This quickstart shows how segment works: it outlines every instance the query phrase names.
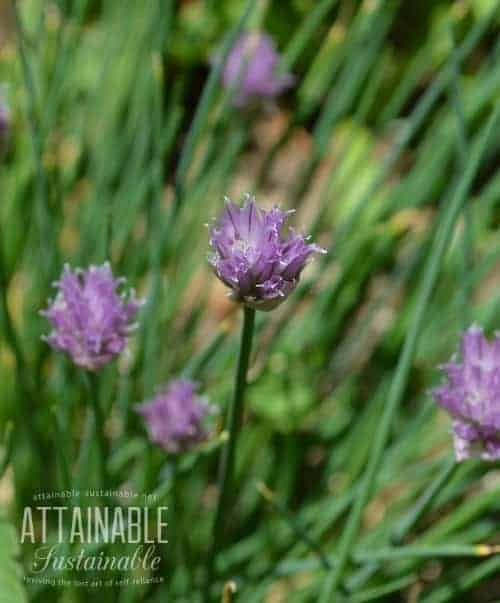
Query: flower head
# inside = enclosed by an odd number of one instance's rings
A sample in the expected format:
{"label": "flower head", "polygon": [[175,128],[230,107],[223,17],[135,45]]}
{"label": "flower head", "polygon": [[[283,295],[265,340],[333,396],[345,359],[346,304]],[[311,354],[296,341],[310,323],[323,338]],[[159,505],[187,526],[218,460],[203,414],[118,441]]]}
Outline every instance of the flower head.
{"label": "flower head", "polygon": [[58,290],[56,297],[42,313],[51,323],[53,330],[45,339],[53,348],[68,353],[75,364],[88,370],[96,371],[111,361],[126,348],[129,335],[137,312],[142,302],[136,299],[133,290],[121,295],[117,291],[124,282],[125,278],[114,278],[109,263],[100,266],[92,266],[86,270],[77,269],[73,271],[66,265],[60,280],[53,284]]}
{"label": "flower head", "polygon": [[227,199],[223,215],[210,229],[210,244],[213,252],[208,258],[220,280],[230,288],[230,296],[235,300],[255,309],[267,311],[276,307],[293,291],[299,281],[300,275],[309,258],[315,253],[325,253],[323,249],[316,245],[307,242],[307,238],[296,233],[292,229],[284,236],[284,225],[290,212],[285,212],[276,207],[270,210],[263,210],[258,207],[254,198],[247,195],[245,204],[242,208]]}
{"label": "flower head", "polygon": [[291,73],[278,74],[277,70],[279,56],[272,38],[264,33],[254,32],[241,35],[229,53],[225,62],[222,75],[223,83],[226,88],[236,85],[237,89],[233,98],[233,105],[238,106],[244,106],[257,99],[270,99],[274,98],[293,85],[294,77]]}
{"label": "flower head", "polygon": [[208,438],[203,424],[204,420],[212,410],[206,400],[196,395],[197,384],[187,379],[176,379],[167,384],[151,401],[136,406],[136,410],[146,421],[151,440],[169,452],[177,453],[186,451]]}
{"label": "flower head", "polygon": [[456,457],[459,461],[472,457],[492,460],[500,458],[500,334],[490,341],[485,337],[481,328],[473,326],[464,333],[461,346],[461,363],[455,358],[441,368],[447,377],[447,382],[433,390],[433,394],[438,404],[447,410],[453,418],[454,441]]}

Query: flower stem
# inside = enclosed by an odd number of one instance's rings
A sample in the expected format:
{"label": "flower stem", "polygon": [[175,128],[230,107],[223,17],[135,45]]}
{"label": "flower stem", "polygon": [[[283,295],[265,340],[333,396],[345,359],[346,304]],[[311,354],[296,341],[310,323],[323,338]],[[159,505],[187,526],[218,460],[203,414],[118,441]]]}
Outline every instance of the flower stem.
{"label": "flower stem", "polygon": [[169,511],[172,517],[168,521],[167,528],[168,542],[167,544],[169,551],[165,554],[170,555],[172,578],[170,581],[171,589],[167,593],[173,597],[175,589],[175,582],[174,575],[177,569],[184,568],[189,566],[189,561],[186,557],[185,544],[181,527],[182,509],[182,503],[180,495],[182,490],[181,485],[181,476],[179,468],[179,458],[173,454],[171,462],[171,480],[172,486],[170,492],[170,500]]}
{"label": "flower stem", "polygon": [[57,408],[53,407],[51,411],[53,418],[53,423],[55,438],[55,443],[57,451],[59,457],[58,460],[60,467],[61,489],[64,490],[70,491],[72,487],[71,473],[66,451],[64,445],[64,426]]}
{"label": "flower stem", "polygon": [[107,451],[107,443],[104,428],[104,418],[99,399],[99,385],[97,376],[93,374],[85,375],[85,380],[87,385],[89,396],[89,401],[91,405],[94,417],[94,422],[95,438],[97,443],[98,453],[98,488],[109,485],[107,479],[106,465],[108,456]]}
{"label": "flower stem", "polygon": [[245,387],[253,336],[255,317],[255,310],[244,307],[244,318],[233,399],[230,407],[227,421],[228,425],[229,438],[222,452],[219,470],[219,493],[213,526],[211,550],[207,558],[206,575],[204,594],[205,603],[210,602],[210,589],[213,579],[216,556],[220,548],[222,540],[223,524],[226,518],[233,471],[237,438],[239,431],[243,414]]}

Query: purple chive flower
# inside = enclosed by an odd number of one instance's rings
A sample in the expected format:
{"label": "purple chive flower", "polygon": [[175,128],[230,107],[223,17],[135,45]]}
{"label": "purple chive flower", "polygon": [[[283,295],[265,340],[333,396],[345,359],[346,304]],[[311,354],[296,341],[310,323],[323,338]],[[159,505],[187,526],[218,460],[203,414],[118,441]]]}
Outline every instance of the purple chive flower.
{"label": "purple chive flower", "polygon": [[0,153],[3,153],[7,148],[9,142],[11,121],[10,112],[9,108],[3,94],[0,89]]}
{"label": "purple chive flower", "polygon": [[490,342],[484,335],[482,329],[477,326],[473,326],[464,333],[461,345],[461,361],[454,357],[450,362],[441,367],[447,379],[446,383],[436,388],[432,392],[438,404],[449,412],[453,420],[455,454],[458,461],[473,457],[489,460],[500,459],[500,333]]}
{"label": "purple chive flower", "polygon": [[307,243],[307,237],[297,234],[290,228],[287,234],[283,236],[284,224],[291,211],[281,211],[277,206],[270,210],[263,210],[258,207],[253,197],[246,195],[244,207],[240,207],[227,199],[224,211],[220,218],[210,229],[210,243],[213,253],[209,256],[209,260],[220,280],[230,288],[230,298],[255,309],[267,311],[276,307],[293,291],[299,281],[300,275],[309,258],[315,253],[326,253],[318,245]]}
{"label": "purple chive flower", "polygon": [[187,379],[175,379],[168,384],[150,401],[135,407],[136,411],[145,419],[151,440],[169,452],[174,453],[184,452],[190,449],[207,438],[207,433],[204,427],[204,421],[207,415],[211,412],[211,408],[206,399],[200,397],[196,395],[197,384]]}
{"label": "purple chive flower", "polygon": [[222,80],[225,87],[237,86],[233,99],[233,105],[241,107],[247,105],[253,100],[264,99],[273,99],[292,86],[295,78],[291,73],[278,74],[277,70],[279,56],[272,38],[264,33],[254,32],[242,34],[229,53],[223,67]]}
{"label": "purple chive flower", "polygon": [[117,291],[126,279],[113,277],[109,262],[99,266],[92,266],[86,270],[77,269],[73,271],[66,264],[61,278],[53,285],[58,288],[57,296],[42,313],[51,323],[53,330],[45,339],[53,348],[68,353],[75,364],[88,370],[96,371],[111,361],[126,348],[129,335],[134,326],[133,322],[142,301],[136,299],[133,290],[121,295]]}

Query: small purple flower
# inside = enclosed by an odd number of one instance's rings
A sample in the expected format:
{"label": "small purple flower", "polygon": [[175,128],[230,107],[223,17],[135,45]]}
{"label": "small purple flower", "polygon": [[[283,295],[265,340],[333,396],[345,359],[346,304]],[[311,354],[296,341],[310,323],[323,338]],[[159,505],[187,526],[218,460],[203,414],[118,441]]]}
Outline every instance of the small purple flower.
{"label": "small purple flower", "polygon": [[270,210],[263,210],[258,207],[253,197],[247,194],[244,207],[240,207],[227,199],[224,211],[221,217],[210,229],[210,243],[213,253],[209,256],[209,260],[220,280],[231,289],[230,297],[252,308],[265,311],[271,310],[281,303],[296,287],[303,269],[310,257],[315,253],[327,253],[317,245],[307,243],[307,237],[297,234],[290,228],[287,236],[282,234],[283,228],[288,216],[294,210],[285,212],[276,207]]}
{"label": "small purple flower", "polygon": [[73,271],[66,264],[61,278],[53,285],[59,289],[55,300],[50,300],[48,309],[41,312],[51,323],[53,330],[45,339],[53,348],[68,353],[76,365],[94,372],[110,362],[126,348],[129,335],[134,326],[133,322],[139,308],[143,302],[136,299],[133,290],[120,295],[117,290],[127,279],[113,277],[109,262],[98,267],[92,265],[88,270],[77,269]]}
{"label": "small purple flower", "polygon": [[222,80],[226,89],[236,84],[237,88],[233,98],[233,105],[241,107],[247,105],[253,100],[262,99],[273,99],[292,86],[295,78],[291,73],[278,74],[277,69],[280,58],[272,38],[266,33],[253,32],[242,34],[229,53],[223,67]]}
{"label": "small purple flower", "polygon": [[174,453],[184,452],[190,449],[207,438],[207,433],[203,424],[207,415],[211,412],[211,408],[207,401],[196,394],[197,384],[187,379],[175,379],[168,384],[150,401],[135,407],[136,411],[145,419],[151,440],[169,452]]}
{"label": "small purple flower", "polygon": [[473,326],[464,333],[461,345],[461,363],[454,357],[450,362],[441,367],[447,378],[447,382],[433,390],[433,394],[438,404],[447,410],[453,419],[454,443],[456,457],[458,461],[473,457],[489,460],[500,459],[500,333],[490,342],[484,335],[482,329],[477,326]]}
{"label": "small purple flower", "polygon": [[0,153],[2,153],[7,149],[9,140],[10,134],[11,121],[10,110],[2,92],[0,88]]}

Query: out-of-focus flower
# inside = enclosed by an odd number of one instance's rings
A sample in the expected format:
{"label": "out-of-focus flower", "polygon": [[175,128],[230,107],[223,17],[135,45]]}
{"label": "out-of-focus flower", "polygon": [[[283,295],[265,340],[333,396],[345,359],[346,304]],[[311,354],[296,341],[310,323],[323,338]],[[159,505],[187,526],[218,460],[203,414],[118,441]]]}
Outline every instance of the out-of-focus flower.
{"label": "out-of-focus flower", "polygon": [[240,207],[227,199],[223,215],[210,228],[210,244],[213,251],[209,256],[209,260],[216,274],[230,289],[230,298],[255,309],[267,311],[276,307],[293,291],[299,281],[300,275],[309,258],[315,253],[325,253],[324,249],[314,244],[308,243],[308,237],[296,233],[290,228],[287,234],[283,234],[285,222],[291,211],[281,211],[277,206],[270,210],[263,210],[258,207],[253,197],[246,195],[244,207]]}
{"label": "out-of-focus flower", "polygon": [[0,87],[0,154],[2,154],[7,150],[9,141],[11,124],[11,119],[10,110],[6,100],[5,95]]}
{"label": "out-of-focus flower", "polygon": [[108,262],[100,266],[92,266],[86,270],[79,269],[73,270],[66,264],[60,280],[53,284],[58,290],[57,296],[42,313],[51,323],[53,330],[45,339],[53,348],[68,353],[75,364],[88,370],[96,371],[111,361],[126,348],[129,335],[134,326],[134,319],[142,301],[136,299],[133,289],[120,295],[117,290],[126,282],[125,278],[114,278]]}
{"label": "out-of-focus flower", "polygon": [[445,383],[432,392],[438,404],[447,410],[453,419],[453,425],[455,452],[458,461],[473,457],[491,460],[500,459],[500,335],[496,335],[492,341],[488,341],[479,326],[473,326],[464,333],[461,345],[460,361],[455,357],[448,363],[441,367],[447,379]]}
{"label": "out-of-focus flower", "polygon": [[136,411],[144,418],[148,429],[151,441],[172,453],[184,452],[192,448],[207,438],[207,433],[204,426],[204,422],[211,409],[206,399],[200,397],[196,394],[197,384],[187,379],[175,379],[168,384],[150,401],[135,407]]}
{"label": "out-of-focus flower", "polygon": [[272,39],[268,34],[257,32],[242,34],[230,51],[223,67],[222,78],[224,86],[228,88],[234,85],[236,89],[233,98],[233,105],[241,107],[247,105],[255,100],[273,99],[292,86],[295,79],[293,75],[289,73],[278,74],[277,69],[280,58]]}

